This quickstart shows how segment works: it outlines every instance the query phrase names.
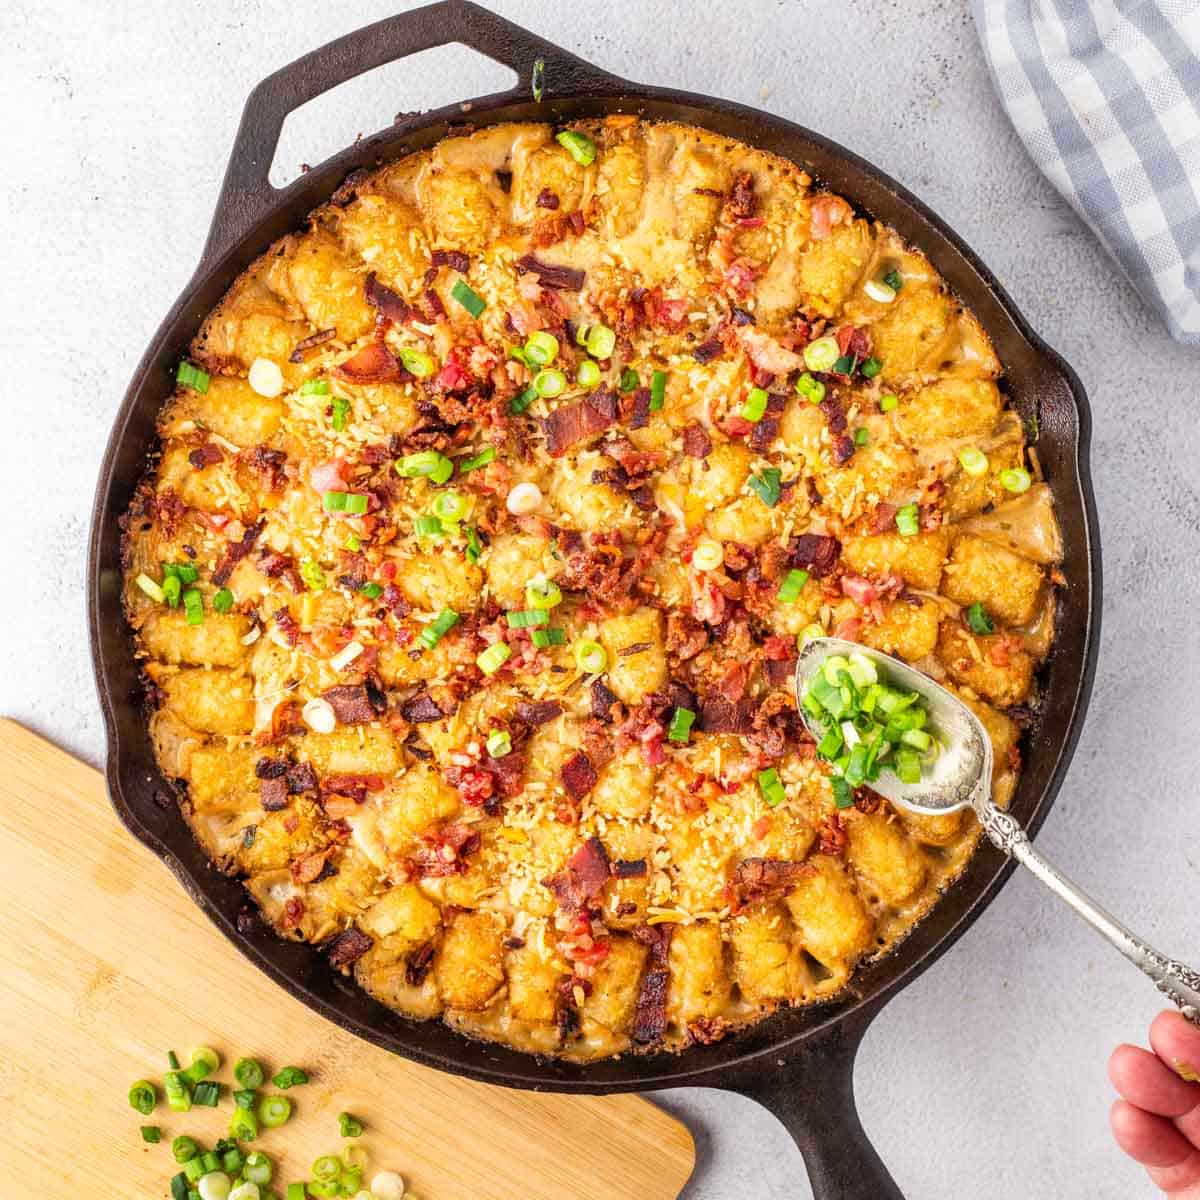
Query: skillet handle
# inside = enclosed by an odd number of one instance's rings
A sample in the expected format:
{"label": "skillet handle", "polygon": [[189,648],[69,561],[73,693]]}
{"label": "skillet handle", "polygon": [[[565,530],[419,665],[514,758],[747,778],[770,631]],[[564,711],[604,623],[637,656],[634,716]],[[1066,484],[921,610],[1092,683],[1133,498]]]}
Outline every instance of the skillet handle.
{"label": "skillet handle", "polygon": [[754,1076],[725,1085],[763,1104],[783,1123],[801,1151],[815,1200],[905,1200],[863,1129],[856,1109],[853,1087],[854,1062],[861,1039],[878,1009],[876,1005],[866,1015],[856,1013],[823,1032],[810,1037],[778,1070],[758,1070]]}
{"label": "skillet handle", "polygon": [[469,0],[444,0],[381,20],[333,41],[295,60],[257,84],[246,101],[201,262],[204,266],[228,250],[274,208],[287,189],[274,189],[268,177],[284,121],[289,113],[315,97],[365,72],[434,47],[460,42],[516,72],[518,83],[501,97],[510,101],[530,98],[535,62],[544,62],[544,99],[567,93],[610,93],[626,89],[630,84]]}

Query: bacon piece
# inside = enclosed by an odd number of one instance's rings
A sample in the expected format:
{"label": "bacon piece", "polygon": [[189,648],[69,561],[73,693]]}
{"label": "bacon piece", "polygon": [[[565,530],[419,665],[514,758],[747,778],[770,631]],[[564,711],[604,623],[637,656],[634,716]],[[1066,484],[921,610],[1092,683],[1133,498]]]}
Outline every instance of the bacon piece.
{"label": "bacon piece", "polygon": [[852,438],[847,434],[842,434],[835,439],[832,448],[832,455],[835,465],[841,466],[848,462],[853,456],[855,451],[855,444]]}
{"label": "bacon piece", "polygon": [[444,877],[463,874],[470,868],[465,858],[480,848],[482,838],[477,831],[464,824],[451,824],[425,836],[426,846],[418,851],[410,861],[415,872],[422,877]]}
{"label": "bacon piece", "polygon": [[582,270],[544,262],[533,255],[526,255],[516,261],[517,271],[522,274],[533,273],[537,275],[540,283],[544,288],[577,292],[583,289],[586,278],[586,272]]}
{"label": "bacon piece", "polygon": [[357,685],[339,685],[325,691],[322,696],[331,706],[339,723],[346,724],[361,724],[375,720],[378,714],[376,707],[372,704],[367,687],[361,683]]}
{"label": "bacon piece", "polygon": [[865,577],[852,575],[843,575],[840,582],[843,593],[862,607],[868,607],[875,603],[879,600],[879,590],[873,582]]}
{"label": "bacon piece", "polygon": [[598,837],[593,836],[587,839],[568,861],[565,868],[542,883],[549,889],[564,912],[572,914],[583,913],[598,898],[611,874],[611,867],[606,848]]}
{"label": "bacon piece", "polygon": [[325,875],[328,864],[328,856],[333,852],[333,847],[329,846],[294,859],[290,862],[290,870],[294,883],[303,884],[313,883]]}
{"label": "bacon piece", "polygon": [[764,664],[764,672],[768,682],[775,687],[782,687],[791,681],[795,673],[796,661],[795,656],[787,659],[765,659]]}
{"label": "bacon piece", "polygon": [[265,528],[265,520],[260,520],[247,529],[239,541],[227,545],[212,576],[213,583],[221,587],[227,582],[237,565],[253,548],[256,541]]}
{"label": "bacon piece", "polygon": [[289,797],[287,782],[283,776],[262,778],[260,784],[260,802],[265,811],[271,812],[280,811],[287,807]]}
{"label": "bacon piece", "polygon": [[188,461],[192,468],[199,471],[223,461],[224,455],[220,448],[212,442],[208,442],[188,453]]}
{"label": "bacon piece", "polygon": [[684,453],[691,457],[700,459],[705,458],[712,452],[713,445],[709,435],[702,425],[693,421],[686,426],[682,433],[682,440]]}
{"label": "bacon piece", "polygon": [[833,812],[828,815],[819,832],[819,851],[824,854],[836,857],[842,854],[847,843],[847,834],[839,812]]}
{"label": "bacon piece", "polygon": [[729,196],[725,201],[724,214],[730,221],[741,221],[754,217],[757,205],[752,172],[740,172],[735,177]]}
{"label": "bacon piece", "polygon": [[304,361],[308,351],[315,349],[333,339],[336,335],[336,328],[327,328],[309,336],[296,343],[289,355],[289,362],[298,364]]}
{"label": "bacon piece", "polygon": [[667,615],[666,648],[668,655],[681,662],[694,658],[698,654],[707,646],[709,639],[709,631],[704,624],[691,615],[681,610],[673,609]]}
{"label": "bacon piece", "polygon": [[385,785],[383,777],[377,774],[344,774],[328,776],[320,782],[320,791],[323,804],[326,796],[337,795],[348,797],[358,804],[364,803],[368,792],[382,790]]}
{"label": "bacon piece", "polygon": [[824,578],[833,572],[840,557],[842,548],[839,540],[831,535],[801,534],[792,537],[788,544],[789,560],[794,567],[807,569],[814,578]]}
{"label": "bacon piece", "polygon": [[536,200],[536,206],[551,211],[556,211],[560,205],[560,201],[558,195],[549,188],[543,188],[540,192]]}
{"label": "bacon piece", "polygon": [[406,322],[417,315],[400,295],[380,282],[374,272],[370,272],[366,278],[364,286],[364,295],[367,302],[376,309],[380,317],[397,324]]}
{"label": "bacon piece", "polygon": [[692,352],[692,357],[697,363],[704,365],[720,356],[724,350],[724,345],[719,337],[714,336],[695,348]]}
{"label": "bacon piece", "polygon": [[642,977],[631,1034],[632,1040],[639,1045],[656,1045],[661,1042],[667,1026],[666,1006],[669,982],[668,954],[673,930],[670,924],[643,926],[634,931],[634,937],[650,948],[649,964]]}
{"label": "bacon piece", "polygon": [[298,571],[293,557],[276,551],[263,549],[258,560],[258,569],[269,578],[282,578],[294,594],[301,594],[307,589]]}
{"label": "bacon piece", "polygon": [[553,456],[559,457],[568,449],[580,441],[604,431],[616,422],[619,410],[617,394],[602,386],[579,401],[556,408],[542,423],[547,442],[547,451]]}
{"label": "bacon piece", "polygon": [[789,893],[797,881],[812,870],[806,863],[793,861],[763,858],[748,858],[739,862],[733,873],[730,888],[740,905],[781,897]]}
{"label": "bacon piece", "polygon": [[309,471],[309,483],[313,490],[322,494],[331,491],[346,491],[350,487],[347,477],[348,465],[344,459],[337,458],[314,465]]}
{"label": "bacon piece", "polygon": [[264,491],[273,492],[281,491],[288,479],[284,470],[287,459],[286,452],[263,445],[258,445],[245,452],[243,457],[246,464],[257,476],[260,485]]}
{"label": "bacon piece", "polygon": [[796,740],[804,730],[791,692],[777,691],[767,696],[754,716],[752,731],[746,736],[769,758],[782,757],[790,740]]}
{"label": "bacon piece", "polygon": [[350,359],[335,366],[332,373],[338,378],[357,384],[397,382],[408,374],[382,340],[373,340]]}
{"label": "bacon piece", "polygon": [[516,706],[515,712],[517,717],[527,725],[531,727],[537,727],[555,718],[563,711],[560,702],[550,700],[537,702],[519,702]]}
{"label": "bacon piece", "polygon": [[563,784],[572,799],[580,801],[590,792],[597,782],[597,772],[587,755],[581,751],[576,751],[562,765],[560,773]]}
{"label": "bacon piece", "polygon": [[720,696],[710,695],[702,699],[698,722],[699,731],[710,733],[748,734],[752,729],[756,706],[753,700],[743,699],[736,701],[730,701]]}
{"label": "bacon piece", "polygon": [[830,394],[820,404],[820,410],[825,417],[827,426],[831,434],[836,435],[843,434],[847,427],[847,419],[841,402],[836,394]]}
{"label": "bacon piece", "polygon": [[612,873],[615,878],[625,879],[645,877],[648,873],[648,865],[646,859],[626,860],[619,859],[612,862]]}
{"label": "bacon piece", "polygon": [[869,331],[852,325],[844,325],[837,330],[836,339],[842,355],[861,361],[870,356],[871,350],[871,339]]}
{"label": "bacon piece", "polygon": [[330,941],[328,945],[328,955],[331,965],[340,969],[348,968],[366,953],[374,944],[373,939],[356,927],[352,925]]}
{"label": "bacon piece", "polygon": [[444,774],[447,782],[457,790],[465,803],[472,807],[487,807],[487,802],[493,797],[496,787],[496,781],[493,775],[481,766],[465,766],[453,765],[445,769]]}
{"label": "bacon piece", "polygon": [[408,986],[419,987],[424,983],[432,964],[436,948],[433,942],[426,942],[415,949],[409,957],[405,966],[405,979]]}
{"label": "bacon piece", "polygon": [[733,1027],[727,1020],[721,1017],[708,1018],[700,1016],[687,1024],[687,1032],[692,1043],[705,1045],[714,1044],[726,1037]]}
{"label": "bacon piece", "polygon": [[895,517],[899,506],[886,502],[881,502],[876,506],[871,519],[871,532],[877,534],[885,533],[895,528]]}
{"label": "bacon piece", "polygon": [[638,429],[645,428],[649,423],[651,392],[649,388],[643,387],[637,387],[632,394],[632,408],[628,420],[628,424],[631,429]]}
{"label": "bacon piece", "polygon": [[447,249],[435,249],[431,254],[431,265],[435,267],[445,266],[462,274],[468,274],[470,267],[470,260],[468,255],[461,250]]}
{"label": "bacon piece", "polygon": [[591,708],[592,716],[602,721],[609,722],[615,719],[613,710],[615,705],[619,710],[620,704],[618,697],[599,679],[595,679],[591,687]]}
{"label": "bacon piece", "polygon": [[441,720],[445,714],[431,695],[427,692],[423,692],[403,702],[400,707],[400,712],[404,719],[412,724],[418,724]]}
{"label": "bacon piece", "polygon": [[749,444],[752,449],[761,454],[766,454],[778,435],[782,416],[786,403],[786,397],[775,392],[768,396],[766,408],[762,417],[754,425],[750,433]]}

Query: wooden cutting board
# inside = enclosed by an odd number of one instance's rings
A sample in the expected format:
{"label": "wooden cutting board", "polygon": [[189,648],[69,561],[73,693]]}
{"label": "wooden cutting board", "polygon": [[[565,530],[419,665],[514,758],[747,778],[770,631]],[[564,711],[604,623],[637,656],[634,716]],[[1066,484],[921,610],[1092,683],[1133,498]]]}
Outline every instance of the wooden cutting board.
{"label": "wooden cutting board", "polygon": [[[185,1057],[194,1044],[211,1044],[226,1060],[216,1078],[228,1082],[237,1056],[259,1056],[272,1070],[291,1063],[311,1070],[313,1083],[290,1091],[297,1113],[285,1128],[265,1132],[257,1144],[283,1165],[275,1184],[307,1178],[314,1157],[340,1149],[336,1114],[347,1109],[365,1121],[369,1169],[398,1169],[421,1200],[552,1200],[596,1196],[667,1200],[678,1195],[695,1165],[691,1136],[683,1126],[641,1098],[537,1095],[463,1081],[410,1063],[341,1031],[278,988],[224,940],[159,861],[121,827],[108,803],[101,774],[8,720],[0,719],[0,1156],[3,1196],[91,1195],[99,1180],[105,1195],[165,1198],[175,1166],[168,1142],[182,1132],[210,1142],[224,1133],[232,1105],[173,1114],[161,1100],[152,1118],[141,1117],[126,1103],[129,1084],[142,1077],[161,1082],[168,1048]],[[141,1123],[160,1124],[164,1142],[145,1146],[138,1132]]]}

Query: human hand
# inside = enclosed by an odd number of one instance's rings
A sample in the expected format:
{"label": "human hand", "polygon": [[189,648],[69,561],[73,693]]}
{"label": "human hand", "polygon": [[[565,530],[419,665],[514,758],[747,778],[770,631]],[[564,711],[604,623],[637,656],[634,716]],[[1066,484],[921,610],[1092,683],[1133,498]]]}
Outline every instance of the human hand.
{"label": "human hand", "polygon": [[1154,1053],[1130,1044],[1120,1045],[1109,1058],[1108,1075],[1121,1096],[1113,1105],[1109,1119],[1115,1140],[1124,1152],[1146,1167],[1151,1180],[1173,1200],[1200,1200],[1200,1030],[1177,1012],[1165,1011],[1150,1026],[1150,1043]]}

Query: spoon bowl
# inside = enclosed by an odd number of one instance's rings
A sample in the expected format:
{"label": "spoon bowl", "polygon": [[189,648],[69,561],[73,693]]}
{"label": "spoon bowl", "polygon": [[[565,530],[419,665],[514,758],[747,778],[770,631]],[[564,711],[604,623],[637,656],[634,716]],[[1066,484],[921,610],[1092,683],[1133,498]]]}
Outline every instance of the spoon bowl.
{"label": "spoon bowl", "polygon": [[[891,655],[840,638],[824,637],[811,639],[799,653],[794,680],[798,705],[809,681],[831,656],[855,653],[872,660],[882,681],[898,689],[919,694],[930,716],[928,730],[943,747],[933,762],[923,767],[921,781],[911,784],[902,782],[894,772],[885,768],[870,787],[893,803],[918,814],[950,813],[972,805],[977,808],[989,797],[993,758],[991,742],[978,718],[963,702],[926,675]],[[800,713],[810,733],[819,741],[824,731],[800,703]]]}

